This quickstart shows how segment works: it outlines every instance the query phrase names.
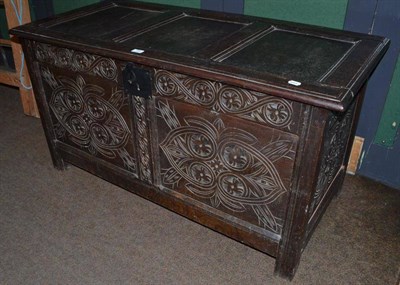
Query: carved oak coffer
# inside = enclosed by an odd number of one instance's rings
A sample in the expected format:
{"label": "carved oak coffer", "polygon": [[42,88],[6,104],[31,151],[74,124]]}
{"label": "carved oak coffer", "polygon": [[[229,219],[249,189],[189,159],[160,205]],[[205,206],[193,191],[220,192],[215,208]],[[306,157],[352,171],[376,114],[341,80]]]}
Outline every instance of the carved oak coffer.
{"label": "carved oak coffer", "polygon": [[302,251],[327,206],[342,184],[364,85],[388,47],[388,40],[384,38],[272,20],[135,2],[111,1],[98,4],[13,29],[12,33],[19,36],[24,48],[43,125],[55,168],[62,169],[68,164],[75,165],[206,226],[277,258],[275,273],[287,278],[293,278]]}

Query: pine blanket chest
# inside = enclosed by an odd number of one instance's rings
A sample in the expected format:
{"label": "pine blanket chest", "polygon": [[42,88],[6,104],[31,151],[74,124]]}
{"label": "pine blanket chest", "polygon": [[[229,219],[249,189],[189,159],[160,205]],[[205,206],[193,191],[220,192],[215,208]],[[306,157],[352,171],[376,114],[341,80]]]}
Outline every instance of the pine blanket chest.
{"label": "pine blanket chest", "polygon": [[15,28],[12,33],[18,36],[23,46],[53,163],[56,168],[64,169],[68,163],[77,166],[180,214],[276,258],[275,273],[290,279],[294,276],[302,251],[327,206],[342,184],[359,108],[365,83],[387,49],[389,41],[384,38],[280,21],[129,1],[106,1],[58,16]]}

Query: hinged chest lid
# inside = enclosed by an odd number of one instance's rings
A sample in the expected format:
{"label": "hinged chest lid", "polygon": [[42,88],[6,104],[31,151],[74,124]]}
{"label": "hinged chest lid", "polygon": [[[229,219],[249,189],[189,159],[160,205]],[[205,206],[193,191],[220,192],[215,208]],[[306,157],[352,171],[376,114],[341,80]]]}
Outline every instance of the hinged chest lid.
{"label": "hinged chest lid", "polygon": [[150,66],[224,82],[234,85],[338,111],[345,110],[357,92],[376,66],[388,47],[389,40],[381,37],[273,20],[212,12],[192,9],[127,1],[107,1],[54,17],[15,28],[10,32],[21,37],[80,49],[99,54]]}

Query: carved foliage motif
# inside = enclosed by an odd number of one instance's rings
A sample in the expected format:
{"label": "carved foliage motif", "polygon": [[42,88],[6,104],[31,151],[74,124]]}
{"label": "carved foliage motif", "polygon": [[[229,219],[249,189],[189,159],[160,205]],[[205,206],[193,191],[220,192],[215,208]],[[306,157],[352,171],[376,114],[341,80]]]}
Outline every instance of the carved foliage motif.
{"label": "carved foliage motif", "polygon": [[34,48],[36,59],[41,62],[53,65],[61,68],[65,68],[77,72],[82,72],[102,77],[110,80],[117,81],[117,67],[115,61],[109,58],[106,58],[91,54],[89,54],[74,50],[65,48],[62,48],[42,43],[35,43]]}
{"label": "carved foliage motif", "polygon": [[283,128],[287,127],[289,130],[293,119],[293,108],[292,103],[284,99],[268,96],[264,94],[239,88],[233,87],[217,82],[195,78],[188,76],[161,70],[155,70],[155,86],[158,95],[185,101],[192,104],[208,107],[215,111],[226,113],[248,119],[253,121],[270,124],[275,127]]}
{"label": "carved foliage motif", "polygon": [[215,208],[223,207],[235,213],[247,212],[254,216],[259,226],[279,234],[282,227],[282,220],[271,211],[271,207],[276,207],[279,198],[288,191],[283,182],[275,164],[280,160],[289,160],[293,162],[295,143],[281,138],[271,139],[270,143],[261,148],[260,143],[256,137],[248,132],[237,128],[226,127],[221,119],[217,119],[213,122],[197,116],[187,116],[183,118],[184,124],[179,121],[175,111],[169,104],[160,100],[157,105],[158,113],[170,130],[161,143],[160,147],[170,166],[162,169],[162,183],[172,189],[176,189],[183,186],[193,195],[204,199]]}
{"label": "carved foliage motif", "polygon": [[122,160],[123,164],[127,170],[134,171],[136,167],[135,159],[128,152],[125,147],[130,139],[131,132],[119,110],[122,106],[126,105],[125,98],[121,90],[114,90],[111,96],[107,101],[105,98],[105,90],[101,87],[97,85],[87,84],[82,76],[77,75],[76,79],[60,76],[56,78],[52,72],[46,67],[41,67],[42,76],[52,90],[49,102],[49,106],[58,122],[55,127],[56,131],[56,137],[62,141],[69,141],[79,146],[94,155],[100,154],[109,159],[114,159],[118,157]]}
{"label": "carved foliage motif", "polygon": [[352,106],[343,116],[333,115],[327,123],[327,129],[326,133],[330,135],[325,140],[321,166],[316,189],[312,206],[313,210],[320,203],[330,184],[341,166],[343,162],[349,135],[351,128],[354,110],[354,106]]}

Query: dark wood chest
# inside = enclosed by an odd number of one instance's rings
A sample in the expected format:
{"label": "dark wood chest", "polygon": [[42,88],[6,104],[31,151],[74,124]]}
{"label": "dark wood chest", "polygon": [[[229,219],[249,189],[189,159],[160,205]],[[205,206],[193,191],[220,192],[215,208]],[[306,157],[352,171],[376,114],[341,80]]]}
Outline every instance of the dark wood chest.
{"label": "dark wood chest", "polygon": [[64,170],[67,164],[72,164],[110,181],[126,189],[276,258],[275,272],[284,277],[293,278],[301,253],[328,204],[342,184],[364,85],[388,47],[388,40],[384,38],[278,21],[136,2],[112,1],[91,6],[52,18],[13,29],[12,33],[19,36],[23,45],[50,151],[56,168]]}

